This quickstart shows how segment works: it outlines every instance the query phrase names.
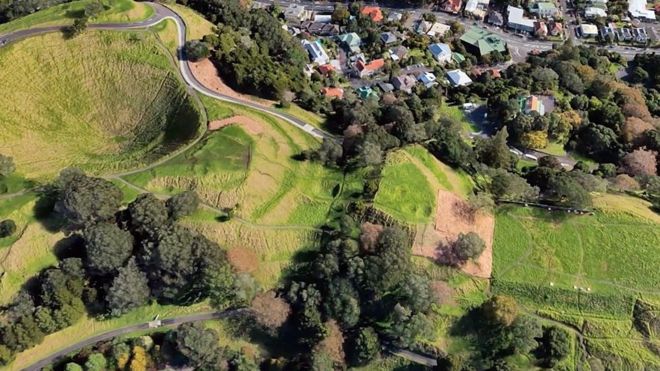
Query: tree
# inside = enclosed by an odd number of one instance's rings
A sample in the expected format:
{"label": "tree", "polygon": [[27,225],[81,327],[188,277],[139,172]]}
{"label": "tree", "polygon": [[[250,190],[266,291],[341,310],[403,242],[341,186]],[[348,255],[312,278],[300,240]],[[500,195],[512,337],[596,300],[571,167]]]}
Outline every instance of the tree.
{"label": "tree", "polygon": [[570,354],[570,349],[571,345],[569,336],[567,332],[555,326],[552,326],[545,329],[541,341],[541,353],[544,366],[551,368],[555,367],[557,363]]}
{"label": "tree", "polygon": [[82,175],[73,175],[71,179],[67,181],[55,206],[55,210],[64,216],[73,227],[79,227],[104,221],[110,220],[118,210],[121,204],[122,196],[121,190],[112,183],[106,180]]}
{"label": "tree", "polygon": [[324,304],[325,311],[331,317],[337,320],[340,325],[344,328],[350,328],[356,325],[360,317],[360,308],[359,295],[348,279],[335,279],[330,283]]}
{"label": "tree", "polygon": [[657,152],[643,149],[637,149],[625,156],[622,161],[622,169],[628,174],[632,176],[647,175],[656,175],[657,169]]}
{"label": "tree", "polygon": [[16,232],[16,225],[14,221],[10,219],[9,219],[1,221],[0,224],[0,238],[3,238],[8,237],[12,235]]}
{"label": "tree", "polygon": [[83,368],[79,364],[72,362],[66,364],[65,371],[83,371]]}
{"label": "tree", "polygon": [[331,16],[332,23],[336,23],[341,25],[345,25],[347,21],[350,16],[350,13],[347,7],[342,4],[336,4],[333,12]]}
{"label": "tree", "polygon": [[635,83],[641,83],[643,84],[649,81],[649,76],[648,72],[644,69],[638,66],[636,66],[633,70],[631,76],[631,81]]}
{"label": "tree", "polygon": [[350,339],[351,346],[348,346],[349,354],[348,353],[350,363],[355,366],[364,365],[368,363],[377,357],[380,351],[380,345],[377,334],[373,328],[369,327],[363,327],[358,330],[354,337]]}
{"label": "tree", "polygon": [[520,143],[521,145],[527,148],[537,149],[541,149],[547,147],[548,143],[548,132],[541,130],[537,131],[532,131],[521,134]]}
{"label": "tree", "polygon": [[0,178],[9,176],[10,175],[15,171],[15,165],[12,158],[11,157],[0,154]]}
{"label": "tree", "polygon": [[496,169],[491,176],[490,191],[496,199],[506,199],[518,201],[528,201],[535,200],[538,196],[539,192],[538,188],[532,186],[523,178],[515,174],[502,169]]}
{"label": "tree", "polygon": [[433,295],[428,278],[417,274],[408,274],[405,278],[398,286],[395,291],[395,295],[400,304],[415,312],[427,312],[429,309],[433,300]]}
{"label": "tree", "polygon": [[630,143],[634,145],[641,143],[643,138],[644,133],[651,130],[654,130],[654,126],[651,124],[640,119],[636,117],[627,117],[622,129],[622,134],[623,138],[626,143]]}
{"label": "tree", "polygon": [[184,54],[188,60],[195,62],[204,59],[208,58],[210,55],[210,51],[206,43],[196,40],[190,40],[185,43],[183,48]]}
{"label": "tree", "polygon": [[479,161],[491,167],[507,169],[512,168],[516,160],[513,154],[509,150],[507,143],[508,133],[506,126],[505,125],[493,138],[477,138],[475,145],[475,150]]}
{"label": "tree", "polygon": [[150,294],[147,277],[137,266],[135,259],[131,259],[125,267],[120,268],[118,274],[113,281],[112,285],[109,290],[106,298],[111,315],[118,316],[140,306],[144,305],[148,301]]}
{"label": "tree", "polygon": [[592,202],[591,197],[585,188],[577,182],[575,178],[565,173],[558,173],[558,174],[550,178],[548,182],[548,187],[545,192],[545,196],[547,199],[560,205],[578,208],[583,208],[591,206]]}
{"label": "tree", "polygon": [[466,261],[471,259],[475,259],[479,257],[486,247],[484,242],[478,234],[474,232],[468,232],[467,234],[461,233],[459,235],[453,246],[453,250],[455,255],[462,261]]}
{"label": "tree", "polygon": [[85,371],[103,371],[109,368],[106,359],[102,353],[94,353],[90,355],[85,363]]}
{"label": "tree", "polygon": [[318,159],[327,166],[336,166],[341,159],[343,155],[343,150],[341,145],[336,141],[332,139],[328,138],[324,138],[321,146],[317,152]]}
{"label": "tree", "polygon": [[140,195],[132,202],[128,206],[128,211],[130,216],[132,229],[133,229],[141,233],[153,234],[160,229],[166,227],[166,223],[168,219],[168,212],[167,208],[163,202],[150,193]]}
{"label": "tree", "polygon": [[83,234],[86,244],[86,251],[87,255],[86,264],[91,270],[100,275],[113,274],[121,267],[125,264],[132,254],[133,250],[134,239],[130,232],[120,229],[115,223],[98,223],[85,228]]}
{"label": "tree", "polygon": [[86,17],[81,17],[83,18],[78,18],[74,20],[73,24],[65,29],[65,34],[67,38],[73,38],[79,35],[87,29],[88,23],[88,18]]}
{"label": "tree", "polygon": [[194,322],[196,323],[187,323],[180,326],[175,333],[175,341],[178,351],[188,359],[190,365],[202,369],[218,369],[225,362],[223,358],[224,350],[219,347],[219,336],[215,330],[205,328],[202,323]]}
{"label": "tree", "polygon": [[291,309],[288,303],[280,297],[277,297],[275,291],[270,291],[256,296],[251,305],[252,312],[256,318],[257,322],[266,327],[275,330],[280,328],[285,323],[289,316]]}
{"label": "tree", "polygon": [[527,316],[518,316],[513,322],[510,330],[511,336],[511,347],[515,353],[522,354],[528,353],[538,346],[537,338],[541,337],[543,333],[541,325],[538,321],[531,317]]}
{"label": "tree", "polygon": [[169,198],[166,202],[166,204],[170,218],[177,220],[185,216],[191,215],[195,211],[196,211],[199,205],[199,198],[196,192],[192,191],[185,191]]}
{"label": "tree", "polygon": [[497,326],[510,326],[518,316],[518,306],[514,298],[507,296],[497,295],[490,298],[490,299],[483,303],[481,309],[484,316],[490,325]]}
{"label": "tree", "polygon": [[13,361],[13,360],[15,356],[13,352],[6,346],[2,344],[0,344],[0,366],[3,366],[8,364]]}
{"label": "tree", "polygon": [[93,18],[100,14],[101,12],[105,10],[104,6],[103,5],[100,1],[95,1],[86,5],[83,12],[84,17],[91,18]]}

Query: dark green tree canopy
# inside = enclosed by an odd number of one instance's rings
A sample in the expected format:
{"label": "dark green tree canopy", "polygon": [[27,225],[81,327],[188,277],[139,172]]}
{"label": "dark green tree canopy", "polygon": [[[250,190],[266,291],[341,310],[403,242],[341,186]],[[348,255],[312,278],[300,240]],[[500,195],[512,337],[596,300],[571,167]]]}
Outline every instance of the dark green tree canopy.
{"label": "dark green tree canopy", "polygon": [[73,227],[80,227],[84,225],[107,221],[111,220],[121,204],[122,196],[121,190],[112,183],[103,179],[76,174],[66,181],[55,206],[55,210],[62,214]]}
{"label": "dark green tree canopy", "polygon": [[110,314],[114,316],[118,316],[127,312],[130,310],[146,304],[150,296],[150,290],[148,286],[148,281],[146,276],[138,267],[134,259],[130,259],[124,267],[120,268],[118,274],[113,281],[106,298]]}
{"label": "dark green tree canopy", "polygon": [[85,228],[83,235],[85,240],[87,256],[86,265],[93,271],[101,275],[115,273],[118,269],[124,265],[133,252],[134,239],[130,232],[120,229],[115,223],[98,223]]}

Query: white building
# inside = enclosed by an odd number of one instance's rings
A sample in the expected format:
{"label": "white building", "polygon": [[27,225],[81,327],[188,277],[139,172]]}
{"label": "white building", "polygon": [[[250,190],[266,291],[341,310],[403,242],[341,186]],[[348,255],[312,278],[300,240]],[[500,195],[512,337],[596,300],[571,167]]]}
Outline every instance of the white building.
{"label": "white building", "polygon": [[313,19],[314,15],[312,11],[308,10],[307,11],[303,5],[292,4],[284,10],[284,15],[286,20],[293,23],[298,23],[309,20]]}
{"label": "white building", "polygon": [[628,11],[633,18],[638,18],[648,20],[654,20],[656,19],[654,11],[646,8],[647,5],[646,0],[628,0],[629,7],[628,5]]}
{"label": "white building", "polygon": [[465,6],[465,12],[473,15],[480,19],[484,18],[486,14],[490,0],[468,0]]}
{"label": "white building", "polygon": [[452,70],[447,72],[447,76],[450,83],[454,86],[464,86],[468,85],[472,83],[472,81],[466,73],[461,70],[455,69],[457,70]]}
{"label": "white building", "polygon": [[443,65],[449,61],[452,56],[452,52],[448,44],[440,43],[436,43],[428,46],[428,50],[430,51],[434,58],[439,64]]}
{"label": "white building", "polygon": [[436,36],[440,36],[439,37],[443,36],[450,30],[450,26],[439,22],[437,22],[430,26],[430,27],[426,33],[428,35],[432,37]]}
{"label": "white building", "polygon": [[607,14],[605,10],[601,8],[595,7],[587,7],[585,10],[585,17],[588,18],[598,18],[603,17],[601,18],[607,17]]}
{"label": "white building", "polygon": [[594,37],[598,35],[598,29],[596,25],[590,24],[581,24],[580,27],[580,32],[581,36],[586,38],[590,37]]}
{"label": "white building", "polygon": [[507,26],[512,29],[520,31],[530,32],[534,32],[534,20],[526,17],[525,18],[523,9],[518,7],[508,6],[507,9],[508,15],[508,19]]}
{"label": "white building", "polygon": [[319,65],[323,65],[328,63],[329,59],[328,55],[321,45],[319,41],[311,42],[307,40],[302,40],[302,44],[309,54],[311,61]]}
{"label": "white building", "polygon": [[428,72],[419,73],[418,79],[425,87],[429,88],[436,85],[437,84],[436,80],[436,76],[431,72],[426,71]]}

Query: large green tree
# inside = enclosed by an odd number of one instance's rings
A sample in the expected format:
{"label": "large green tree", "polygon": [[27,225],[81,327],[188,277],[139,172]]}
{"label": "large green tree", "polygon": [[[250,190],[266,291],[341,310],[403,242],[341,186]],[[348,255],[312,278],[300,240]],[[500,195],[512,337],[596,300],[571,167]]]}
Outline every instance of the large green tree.
{"label": "large green tree", "polygon": [[132,254],[133,250],[134,239],[130,232],[120,229],[115,223],[98,223],[85,228],[83,235],[85,240],[87,257],[86,263],[89,268],[96,273],[101,275],[114,273],[125,264],[128,259]]}
{"label": "large green tree", "polygon": [[150,296],[150,291],[146,275],[139,269],[134,259],[130,259],[126,266],[120,268],[118,274],[113,281],[106,298],[108,305],[110,314],[114,316],[118,316],[125,313],[130,310],[146,304]]}
{"label": "large green tree", "polygon": [[55,207],[56,211],[62,214],[73,227],[79,227],[112,219],[112,218],[119,208],[122,200],[122,194],[120,189],[112,183],[106,180],[98,178],[90,177],[80,174],[75,174],[69,179],[65,183]]}

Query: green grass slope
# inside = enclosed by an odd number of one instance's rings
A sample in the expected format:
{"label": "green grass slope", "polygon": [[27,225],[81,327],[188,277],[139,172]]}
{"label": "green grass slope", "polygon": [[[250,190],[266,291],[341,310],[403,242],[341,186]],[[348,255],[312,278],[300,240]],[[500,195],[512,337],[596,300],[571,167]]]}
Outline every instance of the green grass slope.
{"label": "green grass slope", "polygon": [[29,39],[0,49],[0,80],[3,90],[0,106],[0,153],[12,156],[23,175],[29,178],[50,177],[66,166],[78,166],[93,174],[106,173],[136,167],[147,163],[194,137],[200,126],[200,114],[194,102],[185,90],[166,51],[159,44],[153,34],[146,32],[96,32],[87,32],[73,40],[64,40],[60,34],[50,34]]}

